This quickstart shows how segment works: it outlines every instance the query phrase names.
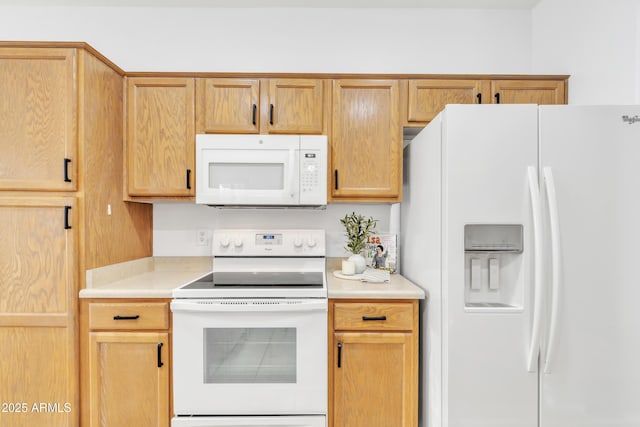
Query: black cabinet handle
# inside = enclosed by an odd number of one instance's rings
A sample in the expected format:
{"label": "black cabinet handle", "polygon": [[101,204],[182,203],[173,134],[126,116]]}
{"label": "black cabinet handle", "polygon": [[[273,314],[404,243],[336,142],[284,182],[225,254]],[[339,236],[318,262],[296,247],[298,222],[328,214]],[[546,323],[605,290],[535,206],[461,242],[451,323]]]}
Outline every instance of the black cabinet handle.
{"label": "black cabinet handle", "polygon": [[493,96],[495,96],[496,102],[498,104],[500,104],[500,93],[497,93]]}
{"label": "black cabinet handle", "polygon": [[117,315],[113,317],[113,320],[136,320],[140,318],[140,316],[139,315],[127,316],[123,316]]}
{"label": "black cabinet handle", "polygon": [[337,346],[338,350],[337,359],[337,367],[340,368],[341,368],[341,359],[342,347],[342,343],[340,342],[338,342]]}
{"label": "black cabinet handle", "polygon": [[69,164],[71,163],[71,159],[67,158],[64,158],[64,182],[72,182],[72,181],[69,176]]}
{"label": "black cabinet handle", "polygon": [[256,125],[256,119],[257,109],[257,105],[255,104],[253,104],[252,109],[252,124],[255,125]]}
{"label": "black cabinet handle", "polygon": [[191,169],[187,169],[186,172],[186,188],[190,190],[191,188]]}
{"label": "black cabinet handle", "polygon": [[478,104],[482,104],[482,94],[480,93],[479,92],[476,96],[478,100],[477,104],[478,102]]}
{"label": "black cabinet handle", "polygon": [[160,368],[165,364],[162,361],[162,351],[163,343],[158,343],[157,348],[157,367]]}
{"label": "black cabinet handle", "polygon": [[72,207],[70,206],[64,206],[64,229],[66,229],[67,230],[72,228],[69,221],[69,213]]}
{"label": "black cabinet handle", "polygon": [[338,190],[338,169],[334,170],[334,186],[335,190]]}
{"label": "black cabinet handle", "polygon": [[273,119],[274,109],[274,105],[272,104],[270,104],[270,116],[269,121],[272,126],[274,124]]}
{"label": "black cabinet handle", "polygon": [[373,316],[375,317],[363,316],[362,319],[364,321],[386,321],[387,319],[385,315],[381,316]]}

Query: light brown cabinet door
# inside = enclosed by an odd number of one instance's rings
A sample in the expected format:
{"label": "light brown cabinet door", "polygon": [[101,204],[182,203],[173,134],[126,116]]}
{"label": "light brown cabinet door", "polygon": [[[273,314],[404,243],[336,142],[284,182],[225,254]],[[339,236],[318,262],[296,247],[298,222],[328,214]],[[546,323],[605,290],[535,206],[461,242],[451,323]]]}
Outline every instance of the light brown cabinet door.
{"label": "light brown cabinet door", "polygon": [[331,198],[336,200],[373,201],[399,201],[401,197],[402,159],[402,130],[399,119],[399,85],[397,80],[344,80],[334,80],[333,95],[333,113],[330,149]]}
{"label": "light brown cabinet door", "polygon": [[75,237],[77,220],[75,199],[71,197],[23,198],[2,196],[0,202],[0,302],[0,393],[4,407],[0,414],[0,425],[23,427],[39,425],[56,426],[76,426],[78,417],[76,339],[75,315],[77,299],[75,260]]}
{"label": "light brown cabinet door", "polygon": [[492,80],[491,85],[492,103],[514,104],[566,104],[565,85],[565,81],[543,80]]}
{"label": "light brown cabinet door", "polygon": [[[75,199],[70,197],[30,198],[20,198],[0,197],[0,278],[0,324],[21,324],[42,319],[42,326],[46,326],[50,320],[60,325],[65,316],[75,312],[75,251],[74,236],[78,225],[76,219]],[[27,319],[32,315],[34,319]]]}
{"label": "light brown cabinet door", "polygon": [[324,127],[324,80],[304,79],[273,79],[269,81],[268,118],[268,133],[321,134]]}
{"label": "light brown cabinet door", "polygon": [[258,133],[260,110],[259,99],[260,83],[257,79],[212,78],[208,79],[198,79],[197,83],[198,101],[198,133]]}
{"label": "light brown cabinet door", "polygon": [[417,375],[413,368],[413,341],[411,333],[373,333],[345,332],[334,334],[334,345],[340,347],[334,350],[335,358],[333,372],[334,391],[333,398],[333,427],[416,427],[417,411],[413,403],[416,399],[413,383],[413,375]]}
{"label": "light brown cabinet door", "polygon": [[0,48],[0,149],[0,190],[33,190],[74,191],[77,187],[76,97],[77,90],[75,76],[76,72],[75,49],[47,48]]}
{"label": "light brown cabinet door", "polygon": [[150,196],[169,197],[194,196],[195,183],[195,114],[194,110],[195,98],[195,86],[193,78],[151,78],[140,77],[127,79],[127,128],[126,135],[128,196]]}
{"label": "light brown cabinet door", "polygon": [[431,121],[448,104],[480,104],[484,101],[490,104],[490,100],[483,100],[481,92],[483,83],[479,80],[455,80],[433,79],[417,79],[408,81],[407,108],[407,125],[412,126],[425,124]]}
{"label": "light brown cabinet door", "polygon": [[124,426],[168,427],[170,422],[169,403],[169,358],[168,333],[142,332],[92,332],[90,336],[90,365],[89,369],[90,385],[90,427]]}

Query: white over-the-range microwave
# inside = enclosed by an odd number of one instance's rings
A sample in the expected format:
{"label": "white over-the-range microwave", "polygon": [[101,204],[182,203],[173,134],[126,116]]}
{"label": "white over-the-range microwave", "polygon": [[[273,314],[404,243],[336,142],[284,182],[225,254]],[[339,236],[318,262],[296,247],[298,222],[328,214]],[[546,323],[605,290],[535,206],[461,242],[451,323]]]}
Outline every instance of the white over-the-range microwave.
{"label": "white over-the-range microwave", "polygon": [[198,134],[196,138],[196,203],[217,206],[298,206],[321,207],[327,204],[327,137],[323,135],[252,135]]}

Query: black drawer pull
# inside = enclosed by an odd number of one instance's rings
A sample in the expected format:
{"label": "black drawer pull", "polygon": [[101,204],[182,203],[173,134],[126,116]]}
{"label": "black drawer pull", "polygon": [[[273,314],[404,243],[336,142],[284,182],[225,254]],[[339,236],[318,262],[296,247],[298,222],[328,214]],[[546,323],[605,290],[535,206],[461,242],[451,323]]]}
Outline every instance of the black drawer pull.
{"label": "black drawer pull", "polygon": [[364,321],[385,321],[387,320],[386,316],[382,315],[384,316],[376,316],[372,317],[368,316],[363,316],[362,319]]}
{"label": "black drawer pull", "polygon": [[186,187],[189,191],[191,188],[191,169],[187,169],[186,172]]}
{"label": "black drawer pull", "polygon": [[340,341],[337,345],[338,350],[337,359],[337,367],[340,368],[341,368],[341,362],[342,350],[342,346],[343,346],[341,342]]}
{"label": "black drawer pull", "polygon": [[481,104],[482,104],[482,95],[483,94],[479,93],[476,95],[478,102],[476,103]]}
{"label": "black drawer pull", "polygon": [[140,318],[140,316],[139,315],[129,316],[123,316],[117,315],[113,317],[113,320],[136,320]]}

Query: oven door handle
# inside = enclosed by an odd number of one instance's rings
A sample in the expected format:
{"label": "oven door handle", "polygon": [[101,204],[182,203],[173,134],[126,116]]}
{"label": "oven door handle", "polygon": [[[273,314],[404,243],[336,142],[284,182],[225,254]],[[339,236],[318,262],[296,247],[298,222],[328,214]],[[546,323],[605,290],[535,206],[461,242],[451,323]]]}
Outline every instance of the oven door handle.
{"label": "oven door handle", "polygon": [[209,299],[187,300],[178,299],[171,302],[171,311],[174,312],[301,312],[322,311],[326,312],[328,308],[328,303],[326,299],[310,300],[300,300],[294,299],[273,301],[275,300],[237,299],[222,300],[214,299]]}

